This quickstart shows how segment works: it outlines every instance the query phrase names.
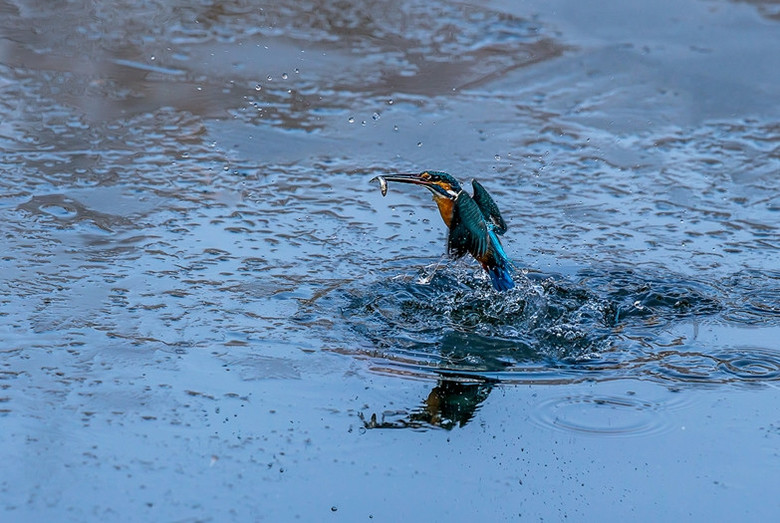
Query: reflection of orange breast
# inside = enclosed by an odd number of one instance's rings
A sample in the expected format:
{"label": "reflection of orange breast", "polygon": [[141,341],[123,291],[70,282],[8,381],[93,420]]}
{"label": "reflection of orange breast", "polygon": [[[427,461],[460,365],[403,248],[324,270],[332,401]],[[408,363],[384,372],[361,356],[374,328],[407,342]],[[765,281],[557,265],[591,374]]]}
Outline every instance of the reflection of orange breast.
{"label": "reflection of orange breast", "polygon": [[439,195],[434,192],[433,198],[437,205],[441,215],[444,222],[449,229],[452,220],[453,212],[454,201],[448,198]]}

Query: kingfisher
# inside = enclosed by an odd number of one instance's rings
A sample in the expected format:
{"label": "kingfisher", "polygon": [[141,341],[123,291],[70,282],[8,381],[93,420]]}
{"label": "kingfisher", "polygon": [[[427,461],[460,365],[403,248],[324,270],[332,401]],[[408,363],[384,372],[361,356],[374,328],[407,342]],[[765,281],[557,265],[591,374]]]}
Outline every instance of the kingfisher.
{"label": "kingfisher", "polygon": [[449,230],[447,248],[449,255],[459,258],[468,253],[478,261],[490,277],[493,287],[499,291],[509,290],[515,286],[511,275],[514,266],[504,250],[498,237],[506,232],[507,226],[496,203],[483,186],[477,180],[472,180],[473,195],[469,196],[454,177],[443,171],[425,171],[418,174],[402,174],[382,175],[375,177],[370,181],[378,180],[383,197],[387,192],[387,182],[397,182],[421,185],[430,190],[444,222]]}

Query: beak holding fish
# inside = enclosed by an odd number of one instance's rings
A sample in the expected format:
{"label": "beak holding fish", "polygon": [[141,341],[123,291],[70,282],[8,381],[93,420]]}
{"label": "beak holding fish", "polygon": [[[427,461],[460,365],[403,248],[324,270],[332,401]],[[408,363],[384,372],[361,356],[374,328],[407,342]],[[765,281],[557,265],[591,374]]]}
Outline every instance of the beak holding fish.
{"label": "beak holding fish", "polygon": [[435,192],[442,192],[440,176],[437,176],[437,173],[425,171],[421,173],[399,173],[379,175],[371,179],[370,182],[378,181],[382,195],[386,197],[388,186],[388,182],[396,182],[410,184],[421,185]]}

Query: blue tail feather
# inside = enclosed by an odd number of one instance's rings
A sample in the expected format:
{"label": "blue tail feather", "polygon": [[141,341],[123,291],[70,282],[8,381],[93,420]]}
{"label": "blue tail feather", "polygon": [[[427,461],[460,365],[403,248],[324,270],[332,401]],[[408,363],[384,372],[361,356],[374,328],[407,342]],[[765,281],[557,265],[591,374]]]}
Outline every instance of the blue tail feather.
{"label": "blue tail feather", "polygon": [[513,264],[506,254],[491,225],[488,225],[488,232],[491,242],[497,263],[492,267],[486,268],[494,288],[499,291],[505,291],[511,289],[515,286],[511,273],[514,268]]}
{"label": "blue tail feather", "polygon": [[497,266],[487,270],[495,290],[504,291],[514,288],[515,285],[510,272],[506,266],[501,267]]}

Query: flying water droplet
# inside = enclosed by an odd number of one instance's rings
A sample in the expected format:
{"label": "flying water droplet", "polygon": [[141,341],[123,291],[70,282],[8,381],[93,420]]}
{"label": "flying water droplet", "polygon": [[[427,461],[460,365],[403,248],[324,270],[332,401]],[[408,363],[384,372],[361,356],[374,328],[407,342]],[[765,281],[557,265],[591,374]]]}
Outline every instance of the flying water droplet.
{"label": "flying water droplet", "polygon": [[281,76],[283,80],[287,80],[288,79],[288,75],[287,73],[283,73]]}
{"label": "flying water droplet", "polygon": [[355,122],[355,118],[353,117],[349,117],[348,119],[348,123],[353,124]]}
{"label": "flying water droplet", "polygon": [[374,112],[372,116],[372,118],[374,121],[378,121],[381,117],[381,114],[378,112]]}

